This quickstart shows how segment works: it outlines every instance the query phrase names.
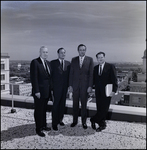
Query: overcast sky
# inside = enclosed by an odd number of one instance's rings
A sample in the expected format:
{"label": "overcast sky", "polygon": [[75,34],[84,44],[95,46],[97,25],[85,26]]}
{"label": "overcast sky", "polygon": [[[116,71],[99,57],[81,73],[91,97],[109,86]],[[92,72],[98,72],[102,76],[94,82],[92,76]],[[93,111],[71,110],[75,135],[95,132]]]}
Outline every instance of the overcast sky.
{"label": "overcast sky", "polygon": [[146,1],[76,1],[45,1],[41,2],[33,1],[1,1],[1,53],[8,53],[10,57],[10,60],[31,60],[39,56],[39,48],[43,45],[47,46],[49,50],[49,55],[48,60],[57,59],[57,49],[63,46],[66,50],[66,59],[69,60],[73,57],[78,55],[77,47],[80,43],[87,45],[87,50],[86,55],[92,56],[95,62],[96,60],[95,56],[97,52],[102,51],[106,52],[106,60],[109,62],[113,61],[118,62],[142,62],[142,58],[144,51],[146,48]]}

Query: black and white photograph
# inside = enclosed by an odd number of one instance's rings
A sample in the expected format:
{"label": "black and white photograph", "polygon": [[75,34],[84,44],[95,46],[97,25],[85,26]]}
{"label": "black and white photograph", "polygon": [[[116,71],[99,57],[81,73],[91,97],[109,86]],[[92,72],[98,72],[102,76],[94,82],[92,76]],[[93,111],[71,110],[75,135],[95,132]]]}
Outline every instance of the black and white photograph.
{"label": "black and white photograph", "polygon": [[146,149],[146,44],[147,40],[146,35],[146,1],[1,1],[1,148],[4,149]]}

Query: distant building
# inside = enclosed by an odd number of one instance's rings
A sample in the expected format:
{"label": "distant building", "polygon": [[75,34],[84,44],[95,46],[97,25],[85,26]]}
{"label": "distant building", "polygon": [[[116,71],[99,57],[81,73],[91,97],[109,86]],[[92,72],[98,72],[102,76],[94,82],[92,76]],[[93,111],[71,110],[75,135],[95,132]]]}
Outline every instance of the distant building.
{"label": "distant building", "polygon": [[24,83],[24,79],[25,80],[23,77],[13,76],[11,77],[10,78],[10,83],[18,84],[23,83]]}
{"label": "distant building", "polygon": [[137,94],[130,94],[129,105],[130,106],[141,107],[145,107],[146,109],[146,97],[145,93],[143,94],[139,94],[135,93]]}
{"label": "distant building", "polygon": [[146,93],[143,93],[139,92],[141,93],[135,92],[122,92],[124,93],[121,97],[121,99],[118,104],[126,106],[141,107],[147,108],[146,107]]}
{"label": "distant building", "polygon": [[[30,96],[31,94],[31,92],[32,88],[31,83],[27,83],[29,84],[14,84],[13,87],[13,94],[16,95]],[[10,94],[12,94],[12,85],[10,85]]]}
{"label": "distant building", "polygon": [[146,49],[144,52],[144,56],[141,58],[143,59],[142,72],[137,74],[137,82],[147,81],[146,80]]}
{"label": "distant building", "polygon": [[143,61],[143,65],[142,72],[145,73],[146,73],[146,49],[144,52],[144,56],[142,57]]}
{"label": "distant building", "polygon": [[1,93],[9,93],[10,92],[9,85],[9,71],[10,73],[9,66],[9,61],[10,55],[9,57],[8,53],[1,53]]}
{"label": "distant building", "polygon": [[146,49],[144,52],[144,56],[142,57],[143,59],[142,72],[140,73],[134,72],[134,74],[132,74],[132,78],[133,78],[131,82],[130,80],[129,87],[129,92],[123,91],[124,95],[123,94],[119,104],[129,106],[142,107],[146,107]]}
{"label": "distant building", "polygon": [[146,93],[146,82],[135,82],[131,81],[130,84],[130,91],[133,92],[141,92]]}

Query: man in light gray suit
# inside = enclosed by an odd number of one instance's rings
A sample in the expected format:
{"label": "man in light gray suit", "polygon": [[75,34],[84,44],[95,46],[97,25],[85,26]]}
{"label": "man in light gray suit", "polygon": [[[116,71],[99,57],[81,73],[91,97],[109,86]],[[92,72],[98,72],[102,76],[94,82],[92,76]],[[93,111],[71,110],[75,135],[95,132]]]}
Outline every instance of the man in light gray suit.
{"label": "man in light gray suit", "polygon": [[85,56],[86,50],[86,46],[82,44],[81,43],[78,47],[79,56],[72,58],[71,65],[71,67],[69,77],[69,92],[73,92],[73,123],[71,124],[71,128],[72,127],[76,126],[78,122],[79,108],[79,99],[81,102],[81,111],[82,125],[84,129],[87,129],[86,118],[87,120],[87,104],[88,94],[92,91],[93,81],[93,60],[91,57]]}

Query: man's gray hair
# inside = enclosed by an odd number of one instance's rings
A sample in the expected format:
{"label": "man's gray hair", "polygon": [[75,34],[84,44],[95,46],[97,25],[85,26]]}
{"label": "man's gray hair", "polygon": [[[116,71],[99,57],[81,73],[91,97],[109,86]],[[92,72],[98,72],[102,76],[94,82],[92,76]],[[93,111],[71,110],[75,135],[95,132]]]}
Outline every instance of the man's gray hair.
{"label": "man's gray hair", "polygon": [[40,49],[40,51],[45,48],[48,48],[45,46],[41,46]]}

